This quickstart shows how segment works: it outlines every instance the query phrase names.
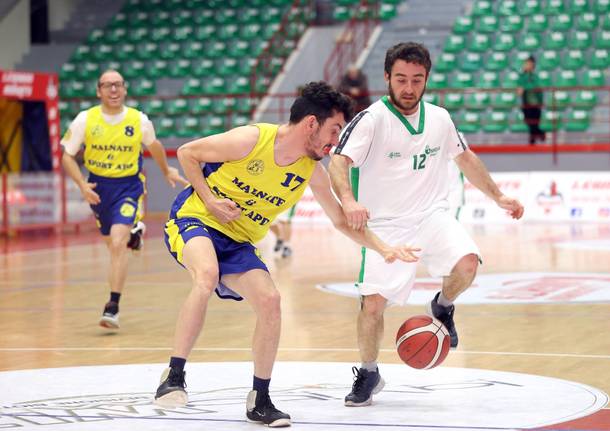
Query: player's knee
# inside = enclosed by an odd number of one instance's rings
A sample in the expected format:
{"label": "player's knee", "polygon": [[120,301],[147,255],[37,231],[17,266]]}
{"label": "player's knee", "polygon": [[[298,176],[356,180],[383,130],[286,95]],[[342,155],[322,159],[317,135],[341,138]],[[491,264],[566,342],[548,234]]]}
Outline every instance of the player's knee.
{"label": "player's knee", "polygon": [[206,268],[204,269],[200,269],[193,271],[193,284],[194,288],[205,295],[210,296],[218,284],[219,277],[218,270],[214,268]]}
{"label": "player's knee", "polygon": [[373,299],[375,297],[365,297],[362,308],[363,313],[368,317],[378,319],[382,317],[385,309],[385,302]]}
{"label": "player's knee", "polygon": [[478,260],[478,256],[474,254],[468,254],[460,259],[457,265],[457,268],[459,272],[465,275],[471,276],[475,276],[479,264]]}
{"label": "player's knee", "polygon": [[127,252],[127,246],[128,238],[120,236],[115,236],[117,237],[111,237],[109,244],[109,246],[111,253],[115,254],[119,254],[123,252]]}
{"label": "player's knee", "polygon": [[281,297],[280,292],[276,289],[272,289],[258,296],[258,301],[260,306],[260,310],[266,315],[270,317],[277,317],[280,315],[280,311]]}

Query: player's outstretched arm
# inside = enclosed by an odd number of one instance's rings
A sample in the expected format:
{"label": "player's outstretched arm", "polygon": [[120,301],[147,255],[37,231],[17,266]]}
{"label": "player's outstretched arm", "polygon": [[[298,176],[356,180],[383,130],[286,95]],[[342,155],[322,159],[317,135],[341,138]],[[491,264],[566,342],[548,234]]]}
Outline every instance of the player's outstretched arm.
{"label": "player's outstretched arm", "polygon": [[522,217],[524,210],[523,205],[516,199],[504,195],[493,180],[483,162],[470,149],[466,149],[465,151],[454,159],[460,169],[471,183],[490,198],[495,201],[497,205],[506,210],[513,218],[518,219]]}
{"label": "player's outstretched arm", "polygon": [[355,230],[348,225],[347,219],[339,203],[333,194],[331,190],[330,180],[326,171],[322,165],[318,163],[309,184],[314,196],[333,223],[334,227],[359,244],[367,248],[374,250],[383,256],[386,262],[390,263],[399,260],[407,262],[415,262],[419,258],[413,253],[421,250],[420,249],[407,246],[390,246],[377,237],[372,231],[365,227],[360,230]]}
{"label": "player's outstretched arm", "polygon": [[186,177],[193,187],[204,204],[221,223],[227,223],[240,217],[241,211],[232,200],[215,195],[209,187],[202,173],[202,165],[206,163],[223,162],[242,159],[253,149],[258,139],[259,129],[254,126],[242,126],[223,133],[202,138],[184,144],[177,150],[177,156]]}
{"label": "player's outstretched arm", "polygon": [[329,172],[334,192],[338,196],[349,227],[356,230],[361,230],[365,228],[366,224],[370,217],[368,209],[359,204],[354,197],[349,178],[349,169],[352,164],[352,160],[347,156],[335,154],[331,156],[329,167]]}

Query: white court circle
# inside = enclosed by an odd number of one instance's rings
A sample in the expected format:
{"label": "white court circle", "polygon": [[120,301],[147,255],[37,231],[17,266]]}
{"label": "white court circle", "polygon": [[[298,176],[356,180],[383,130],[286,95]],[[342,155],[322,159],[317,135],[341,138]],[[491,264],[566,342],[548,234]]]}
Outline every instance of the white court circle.
{"label": "white court circle", "polygon": [[[608,397],[602,391],[586,385],[560,379],[524,374],[488,370],[442,367],[421,371],[395,364],[380,364],[380,370],[387,383],[383,391],[376,395],[372,406],[360,408],[343,407],[343,399],[352,386],[351,363],[280,362],[275,365],[271,393],[275,406],[292,415],[293,427],[300,430],[450,430],[523,429],[551,425],[590,415],[607,405]],[[264,429],[245,422],[245,399],[252,380],[252,364],[248,362],[224,362],[220,363],[188,363],[186,367],[189,403],[185,408],[166,409],[153,405],[152,397],[165,364],[112,365],[0,372],[0,428],[58,431],[94,430],[243,430]]]}

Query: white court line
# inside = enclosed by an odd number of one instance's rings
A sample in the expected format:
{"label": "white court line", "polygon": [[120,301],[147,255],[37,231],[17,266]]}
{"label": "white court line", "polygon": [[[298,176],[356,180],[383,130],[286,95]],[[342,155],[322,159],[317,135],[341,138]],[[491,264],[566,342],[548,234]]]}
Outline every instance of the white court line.
{"label": "white court line", "polygon": [[[64,347],[33,348],[23,347],[25,348],[0,348],[0,352],[49,351],[148,351],[171,351],[173,348],[165,347]],[[572,353],[544,353],[522,352],[502,352],[480,351],[467,351],[457,350],[451,352],[452,356],[456,354],[473,355],[517,356],[552,357],[586,358],[593,359],[610,359],[610,355],[570,354]],[[358,352],[357,348],[279,348],[279,351],[290,352]],[[193,351],[199,351],[220,352],[225,351],[229,352],[234,351],[251,351],[251,348],[219,348],[194,348]],[[380,349],[381,352],[394,352],[396,349]]]}

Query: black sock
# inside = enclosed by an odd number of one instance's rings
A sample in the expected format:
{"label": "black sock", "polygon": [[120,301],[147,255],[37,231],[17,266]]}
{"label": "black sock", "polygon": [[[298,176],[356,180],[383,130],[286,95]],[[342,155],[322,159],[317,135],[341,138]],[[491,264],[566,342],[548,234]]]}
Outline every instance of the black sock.
{"label": "black sock", "polygon": [[268,393],[269,389],[270,381],[270,379],[262,379],[255,376],[253,376],[253,390],[256,390],[258,394],[263,394]]}
{"label": "black sock", "polygon": [[116,292],[111,292],[110,295],[110,301],[118,304],[120,300],[121,294],[122,293]]}
{"label": "black sock", "polygon": [[178,371],[181,372],[183,371],[185,366],[186,360],[185,358],[175,357],[172,356],[169,363],[169,367]]}
{"label": "black sock", "polygon": [[274,251],[277,252],[281,250],[283,245],[283,240],[279,239],[278,238],[274,247]]}

